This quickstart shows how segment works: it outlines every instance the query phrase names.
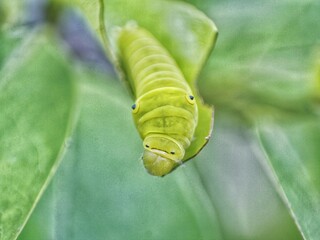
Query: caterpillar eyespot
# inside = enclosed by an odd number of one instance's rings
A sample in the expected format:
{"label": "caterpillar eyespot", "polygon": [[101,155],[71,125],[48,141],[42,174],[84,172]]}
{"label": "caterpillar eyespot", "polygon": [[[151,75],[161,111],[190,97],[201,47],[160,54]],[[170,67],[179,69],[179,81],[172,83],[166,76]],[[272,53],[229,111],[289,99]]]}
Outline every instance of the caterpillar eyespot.
{"label": "caterpillar eyespot", "polygon": [[120,59],[136,98],[136,102],[132,107],[133,118],[139,133],[143,141],[144,150],[143,157],[143,162],[145,167],[150,174],[158,176],[164,176],[180,165],[185,154],[186,149],[190,146],[198,120],[198,111],[192,91],[176,62],[170,54],[159,42],[153,35],[144,29],[137,26],[131,28],[127,26],[120,31],[118,38],[118,43]]}
{"label": "caterpillar eyespot", "polygon": [[189,104],[194,104],[195,103],[195,99],[194,96],[188,94],[187,93],[186,98]]}
{"label": "caterpillar eyespot", "polygon": [[139,110],[139,106],[141,106],[137,103],[136,103],[131,106],[132,110],[133,113],[137,113]]}

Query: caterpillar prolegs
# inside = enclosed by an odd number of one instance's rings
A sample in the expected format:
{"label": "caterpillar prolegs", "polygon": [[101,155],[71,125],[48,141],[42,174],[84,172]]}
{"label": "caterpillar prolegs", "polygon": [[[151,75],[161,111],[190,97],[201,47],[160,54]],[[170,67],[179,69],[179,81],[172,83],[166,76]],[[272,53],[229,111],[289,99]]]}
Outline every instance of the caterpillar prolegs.
{"label": "caterpillar prolegs", "polygon": [[146,30],[137,26],[133,27],[125,27],[120,30],[118,38],[118,46],[123,66],[129,78],[130,83],[136,99],[132,107],[133,118],[140,135],[143,140],[144,151],[143,156],[143,162],[145,167],[150,174],[158,176],[164,176],[181,164],[184,159],[186,149],[190,146],[198,120],[198,112],[196,100],[190,88],[176,62],[170,54],[153,35]]}

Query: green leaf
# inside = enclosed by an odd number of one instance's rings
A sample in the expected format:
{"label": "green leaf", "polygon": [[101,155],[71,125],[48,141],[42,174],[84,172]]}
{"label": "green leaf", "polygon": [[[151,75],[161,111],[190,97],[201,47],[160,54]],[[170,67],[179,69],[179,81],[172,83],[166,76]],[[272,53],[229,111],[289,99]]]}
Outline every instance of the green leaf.
{"label": "green leaf", "polygon": [[286,208],[274,187],[273,182],[269,180],[268,173],[263,167],[264,156],[260,149],[256,140],[256,136],[250,128],[243,126],[242,122],[236,120],[228,115],[220,114],[215,117],[215,130],[212,139],[208,144],[205,150],[201,152],[193,163],[195,163],[200,174],[203,183],[214,205],[218,215],[223,234],[224,239],[229,240],[246,240],[250,239],[259,240],[268,240],[272,239],[277,240],[288,239],[297,240],[302,238]]}
{"label": "green leaf", "polygon": [[[78,80],[81,81],[81,93],[82,105],[79,123],[74,135],[68,143],[68,152],[58,171],[52,186],[47,190],[53,191],[52,199],[36,211],[32,218],[47,222],[53,216],[45,216],[49,204],[56,206],[53,215],[54,223],[51,227],[51,239],[55,240],[66,239],[70,240],[93,239],[166,239],[222,239],[215,212],[198,175],[193,166],[189,164],[185,167],[178,169],[175,173],[164,178],[153,178],[145,171],[141,160],[140,139],[131,121],[130,100],[118,81],[92,73],[80,72]],[[24,235],[27,240],[29,235]]]}
{"label": "green leaf", "polygon": [[[319,46],[320,40],[319,1],[252,1],[248,0],[240,1],[233,0],[223,1],[216,0],[213,5],[210,1],[195,1],[214,18],[221,31],[214,57],[210,59],[201,76],[205,81],[200,82],[200,89],[206,100],[214,104],[219,114],[228,111],[233,113],[232,118],[246,117],[252,125],[259,118],[272,119],[282,119],[286,116],[287,121],[280,124],[270,124],[260,126],[259,131],[262,144],[273,167],[272,176],[276,175],[279,180],[275,185],[283,194],[290,210],[306,239],[319,239],[319,233],[316,227],[319,223],[318,173],[310,172],[311,168],[319,169],[318,162],[320,155],[316,150],[319,144],[317,125],[319,125],[319,117],[316,121],[308,119],[314,110],[315,103],[313,98],[316,87],[313,74],[314,55]],[[219,159],[226,158],[222,155]],[[241,170],[246,167],[241,166]]]}
{"label": "green leaf", "polygon": [[232,111],[236,117],[244,116],[253,123],[256,116],[277,115],[282,115],[289,112],[299,114],[303,114],[310,111],[314,87],[312,67],[314,62],[314,54],[320,43],[320,22],[319,18],[320,2],[315,0],[307,1],[265,1],[261,0],[255,1],[247,0],[239,1],[235,0],[217,1],[201,1],[200,7],[213,18],[221,30],[216,48],[213,56],[209,61],[200,77],[200,92],[207,101],[214,104],[216,109],[223,111]]}
{"label": "green leaf", "polygon": [[[136,1],[110,0],[105,2],[105,10],[104,15],[106,28],[108,36],[114,44],[115,39],[112,39],[117,35],[112,33],[118,27],[122,27],[131,21],[135,21],[139,26],[144,28],[151,32],[165,47],[176,60],[184,75],[188,82],[192,85],[196,79],[207,57],[215,43],[217,35],[217,29],[212,21],[206,17],[203,13],[191,6],[182,2],[168,1],[154,1],[142,0]],[[116,46],[114,45],[112,50],[116,52]]]}
{"label": "green leaf", "polygon": [[26,36],[22,44],[14,50],[0,71],[0,190],[1,194],[0,203],[0,236],[1,240],[14,239],[19,234],[57,167],[62,155],[65,140],[70,133],[70,129],[73,118],[74,99],[75,95],[74,84],[66,62],[51,41],[42,33],[38,32]]}
{"label": "green leaf", "polygon": [[0,31],[0,40],[1,44],[0,51],[0,70],[6,62],[9,57],[10,57],[10,53],[14,50],[16,46],[20,44],[22,40],[20,36],[14,36],[5,32]]}
{"label": "green leaf", "polygon": [[6,12],[8,8],[5,8],[6,4],[5,6],[1,1],[0,4],[0,14],[3,19],[0,19],[0,44],[1,42],[0,49],[0,70],[6,62],[8,58],[9,58],[12,51],[21,43],[25,36],[24,35],[24,29],[21,27],[12,27],[11,24],[13,24],[7,21],[6,15],[1,12]]}
{"label": "green leaf", "polygon": [[23,19],[25,16],[24,14],[26,3],[25,1],[14,0],[10,1],[5,1],[1,0],[0,3],[0,30],[4,29],[8,30],[14,26],[22,23]]}
{"label": "green leaf", "polygon": [[314,83],[315,87],[314,92],[315,92],[314,94],[317,98],[319,102],[320,96],[320,50],[317,55],[317,57],[315,65],[315,85]]}
{"label": "green leaf", "polygon": [[319,148],[320,138],[320,133],[319,118],[308,118],[306,119],[299,119],[300,121],[281,123],[283,124],[269,123],[260,123],[258,127],[258,135],[260,139],[261,145],[265,149],[265,154],[271,164],[273,173],[277,178],[278,185],[277,186],[298,226],[305,239],[312,240],[318,239],[320,235],[320,231],[319,227],[320,223],[319,215],[320,211],[320,152]]}

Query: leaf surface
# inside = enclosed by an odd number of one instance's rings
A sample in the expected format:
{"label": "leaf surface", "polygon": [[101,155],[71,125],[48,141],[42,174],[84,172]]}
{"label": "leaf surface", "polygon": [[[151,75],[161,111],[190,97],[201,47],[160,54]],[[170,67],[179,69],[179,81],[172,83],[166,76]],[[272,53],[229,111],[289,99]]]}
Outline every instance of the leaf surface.
{"label": "leaf surface", "polygon": [[0,238],[4,240],[14,239],[22,229],[30,214],[57,167],[63,151],[64,142],[70,132],[71,123],[73,118],[74,99],[75,95],[73,81],[65,61],[48,38],[42,33],[37,32],[26,37],[22,44],[12,51],[0,70],[0,181]]}
{"label": "leaf surface", "polygon": [[[81,83],[81,112],[78,126],[74,135],[68,143],[68,152],[62,164],[48,193],[51,197],[45,198],[43,203],[33,216],[33,223],[41,221],[50,222],[53,216],[54,222],[49,232],[53,233],[52,238],[57,240],[66,239],[70,240],[93,239],[213,239],[222,239],[219,223],[215,215],[215,211],[196,171],[192,165],[179,168],[175,173],[163,178],[151,177],[144,168],[141,160],[140,139],[133,125],[128,119],[131,119],[130,104],[130,99],[119,82],[94,73],[81,72],[78,79]],[[54,207],[53,215],[45,215],[48,204]],[[26,232],[33,233],[27,226]],[[23,239],[28,239],[29,235],[25,234]]]}
{"label": "leaf surface", "polygon": [[258,132],[262,147],[264,148],[266,157],[268,158],[272,167],[272,171],[277,177],[279,192],[283,197],[304,238],[309,240],[318,239],[320,232],[319,226],[320,222],[319,218],[320,210],[320,163],[319,159],[320,153],[319,147],[320,139],[320,133],[319,120],[310,118],[302,122],[295,122],[287,124],[273,124],[269,123],[265,124],[261,123],[258,128]]}

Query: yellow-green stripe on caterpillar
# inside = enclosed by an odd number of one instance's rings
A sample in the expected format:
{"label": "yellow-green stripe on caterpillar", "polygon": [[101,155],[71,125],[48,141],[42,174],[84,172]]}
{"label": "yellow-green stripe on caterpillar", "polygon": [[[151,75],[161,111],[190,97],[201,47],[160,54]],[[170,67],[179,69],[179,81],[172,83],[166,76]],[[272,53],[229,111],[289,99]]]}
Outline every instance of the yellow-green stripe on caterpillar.
{"label": "yellow-green stripe on caterpillar", "polygon": [[118,42],[119,51],[121,60],[126,73],[129,77],[130,84],[135,96],[135,103],[132,107],[132,112],[135,124],[143,141],[144,150],[143,157],[143,162],[145,167],[150,174],[158,176],[164,176],[181,164],[185,154],[185,150],[189,147],[194,134],[198,119],[198,111],[196,101],[190,87],[184,77],[176,62],[170,54],[153,35],[146,30],[137,26],[135,27],[125,27],[119,31]]}

